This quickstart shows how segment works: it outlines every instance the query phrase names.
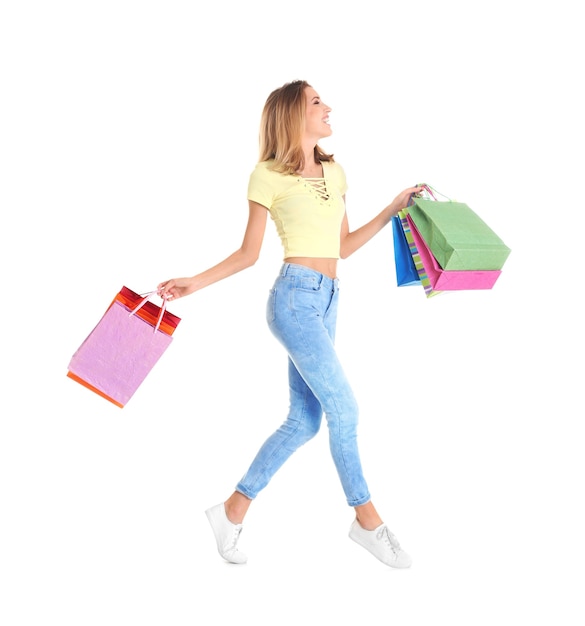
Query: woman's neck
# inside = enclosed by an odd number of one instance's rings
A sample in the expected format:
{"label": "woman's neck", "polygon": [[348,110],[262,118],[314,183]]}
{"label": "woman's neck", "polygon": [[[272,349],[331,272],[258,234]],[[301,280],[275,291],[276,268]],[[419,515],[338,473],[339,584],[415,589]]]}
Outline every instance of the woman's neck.
{"label": "woman's neck", "polygon": [[314,145],[311,145],[310,149],[304,149],[304,165],[302,169],[298,171],[299,175],[306,178],[319,178],[323,177],[323,168],[321,163],[316,163],[315,158]]}

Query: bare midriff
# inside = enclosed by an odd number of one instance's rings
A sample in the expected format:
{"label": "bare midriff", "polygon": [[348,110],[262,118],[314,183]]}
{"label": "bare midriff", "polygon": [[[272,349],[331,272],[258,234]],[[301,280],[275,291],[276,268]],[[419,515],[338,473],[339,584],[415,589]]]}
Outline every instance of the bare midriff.
{"label": "bare midriff", "polygon": [[332,258],[299,257],[289,257],[284,259],[285,262],[304,266],[316,271],[333,279],[337,277],[336,269],[338,259]]}

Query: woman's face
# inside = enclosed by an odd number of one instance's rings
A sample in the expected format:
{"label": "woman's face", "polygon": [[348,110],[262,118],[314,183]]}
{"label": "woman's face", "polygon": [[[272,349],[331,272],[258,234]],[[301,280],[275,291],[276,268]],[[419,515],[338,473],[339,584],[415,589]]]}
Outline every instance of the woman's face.
{"label": "woman's face", "polygon": [[318,94],[311,86],[305,88],[306,107],[305,124],[305,135],[316,142],[320,139],[332,135],[332,130],[329,124],[329,113],[332,109],[322,102]]}

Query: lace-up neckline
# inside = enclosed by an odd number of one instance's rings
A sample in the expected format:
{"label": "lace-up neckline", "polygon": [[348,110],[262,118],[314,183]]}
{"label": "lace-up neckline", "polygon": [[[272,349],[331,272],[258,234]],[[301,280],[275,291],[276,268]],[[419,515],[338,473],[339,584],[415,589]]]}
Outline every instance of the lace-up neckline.
{"label": "lace-up neckline", "polygon": [[326,201],[330,198],[327,190],[326,181],[324,177],[301,177],[301,179],[308,187],[316,192],[316,194],[321,201]]}

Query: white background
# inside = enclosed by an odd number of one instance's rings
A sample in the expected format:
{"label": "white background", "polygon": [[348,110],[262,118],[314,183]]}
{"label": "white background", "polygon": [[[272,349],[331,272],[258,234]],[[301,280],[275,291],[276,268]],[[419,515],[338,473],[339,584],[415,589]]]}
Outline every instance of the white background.
{"label": "white background", "polygon": [[[583,449],[581,265],[576,262],[583,235],[583,154],[582,39],[574,2],[413,2],[401,3],[320,1],[203,3],[170,1],[22,2],[3,3],[0,13],[0,170],[3,361],[0,448],[0,621],[6,626],[58,623],[63,626],[228,624],[243,619],[261,625],[328,624],[364,621],[402,625],[583,624]],[[333,136],[322,143],[345,167],[350,187],[346,198],[351,227],[365,223],[403,188],[422,181],[475,209],[513,250],[492,291],[442,294],[427,301],[420,287],[396,288],[390,227],[339,267],[342,291],[337,344],[361,407],[360,446],[375,505],[415,561],[411,571],[391,571],[346,538],[352,519],[329,457],[326,428],[286,464],[250,509],[240,544],[250,559],[244,567],[227,566],[219,557],[203,510],[227,497],[262,442],[286,417],[286,358],[263,321],[266,296],[282,257],[271,222],[258,265],[169,307],[182,319],[169,349],[124,410],[117,408],[66,378],[68,361],[122,285],[143,293],[164,279],[201,271],[239,247],[247,216],[246,186],[256,159],[260,111],[270,90],[298,77],[308,80],[332,107]]]}

